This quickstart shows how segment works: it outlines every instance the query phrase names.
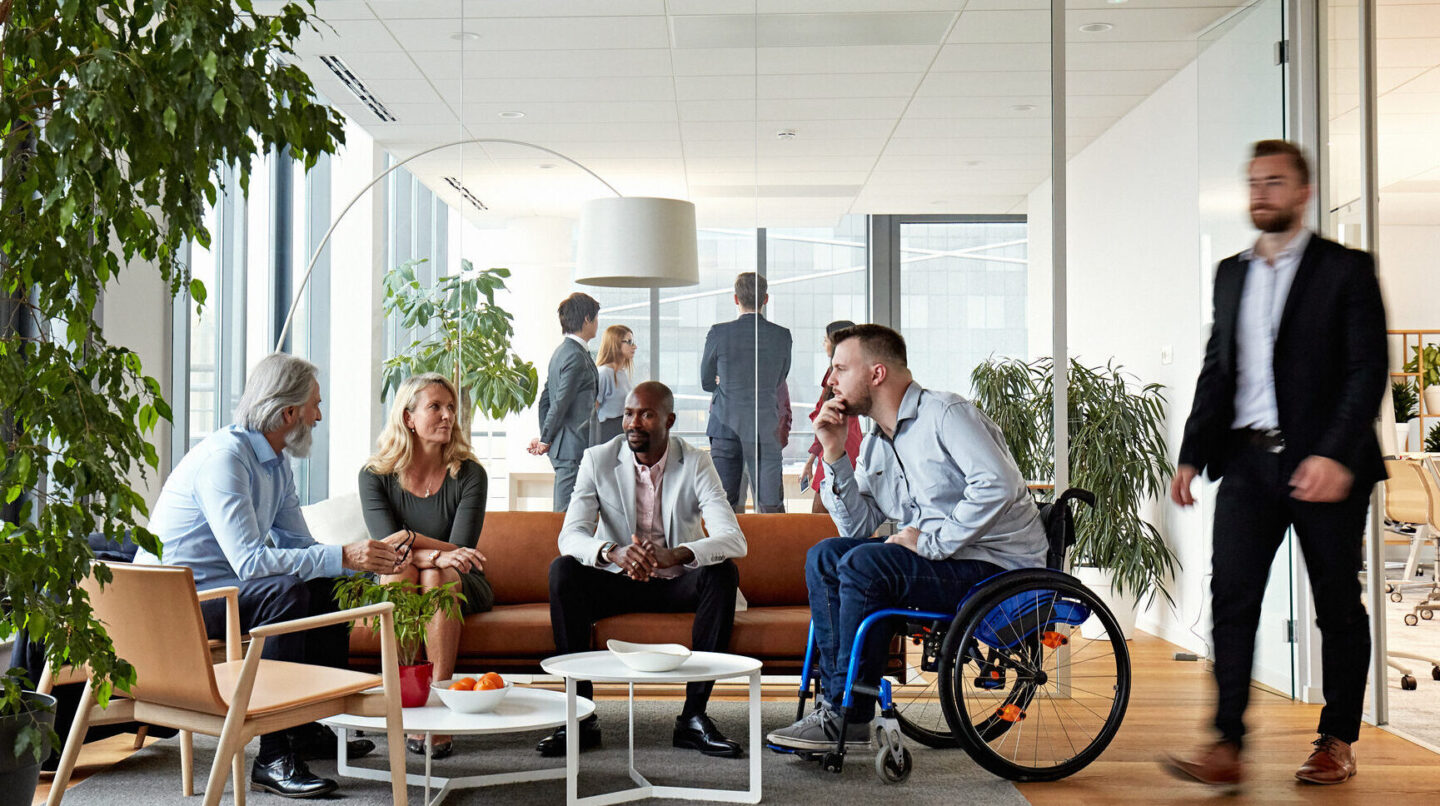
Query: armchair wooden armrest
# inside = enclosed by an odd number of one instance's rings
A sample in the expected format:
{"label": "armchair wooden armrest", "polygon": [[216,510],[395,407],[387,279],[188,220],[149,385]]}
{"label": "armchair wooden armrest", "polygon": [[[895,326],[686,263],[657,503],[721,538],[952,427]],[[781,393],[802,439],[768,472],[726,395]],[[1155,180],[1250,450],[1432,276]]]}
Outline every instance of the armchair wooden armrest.
{"label": "armchair wooden armrest", "polygon": [[202,602],[224,597],[226,601],[226,636],[225,640],[227,661],[236,661],[241,659],[241,649],[242,639],[239,616],[238,587],[232,586],[227,586],[197,592],[197,599]]}
{"label": "armchair wooden armrest", "polygon": [[393,612],[394,606],[390,601],[338,611],[331,613],[269,624],[253,628],[250,633],[252,637],[266,637],[317,628],[350,621],[381,616]]}

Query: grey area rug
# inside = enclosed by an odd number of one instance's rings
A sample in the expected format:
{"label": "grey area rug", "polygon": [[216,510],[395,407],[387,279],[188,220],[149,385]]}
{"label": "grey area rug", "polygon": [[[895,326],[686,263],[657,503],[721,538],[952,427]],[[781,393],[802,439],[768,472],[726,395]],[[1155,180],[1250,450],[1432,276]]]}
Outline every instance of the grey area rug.
{"label": "grey area rug", "polygon": [[[1387,679],[1390,725],[1434,746],[1440,746],[1440,682],[1432,678],[1430,662],[1405,659],[1397,659],[1401,665],[1408,667],[1417,681],[1417,690],[1407,691],[1401,689],[1401,673],[1393,668],[1387,668]],[[1425,594],[1424,589],[1406,587],[1402,603],[1386,602],[1387,647],[1393,651],[1403,651],[1440,661],[1440,617],[1419,621],[1416,626],[1406,626],[1402,619]],[[1432,578],[1427,573],[1425,582]]]}
{"label": "grey area rug", "polygon": [[[816,763],[762,749],[763,795],[764,803],[845,805],[902,802],[908,804],[1027,804],[1014,787],[977,767],[962,750],[934,750],[906,742],[914,755],[914,772],[906,783],[886,786],[874,776],[871,751],[850,753],[842,774],[825,773]],[[117,803],[194,806],[208,774],[216,742],[209,737],[195,736],[196,798],[180,797],[180,753],[177,739],[154,743],[119,764],[80,783],[65,795],[66,806],[113,806]],[[636,768],[654,784],[745,789],[749,760],[714,759],[669,746],[679,701],[636,703]],[[434,763],[434,774],[456,776],[563,766],[563,759],[541,759],[532,747],[545,731],[498,737],[457,736],[455,756]],[[631,786],[627,773],[625,702],[601,701],[598,708],[604,733],[604,747],[581,755],[580,796],[594,795]],[[444,804],[559,804],[565,802],[565,783],[563,779],[453,791]],[[390,804],[388,784],[344,778],[339,791],[327,800],[349,804]],[[743,742],[748,735],[748,706],[738,702],[712,702],[709,712],[727,735]],[[788,723],[795,710],[792,703],[765,703],[762,712],[762,728],[767,731]],[[384,769],[384,736],[374,737],[380,746],[359,764]],[[246,802],[259,805],[291,802],[267,793],[249,791]],[[311,762],[312,771],[333,778],[335,762]],[[409,771],[423,773],[423,759],[411,755]],[[422,802],[423,788],[409,788],[410,803]],[[247,748],[247,773],[258,743]],[[234,802],[229,785],[223,803]],[[646,803],[678,803],[670,800],[651,800]]]}

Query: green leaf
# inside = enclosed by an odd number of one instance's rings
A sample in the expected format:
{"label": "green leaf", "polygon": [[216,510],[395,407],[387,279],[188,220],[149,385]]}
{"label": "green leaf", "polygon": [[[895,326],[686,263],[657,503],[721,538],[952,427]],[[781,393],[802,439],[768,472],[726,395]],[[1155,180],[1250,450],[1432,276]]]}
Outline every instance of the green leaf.
{"label": "green leaf", "polygon": [[165,130],[169,133],[173,135],[176,131],[178,116],[173,108],[166,108],[162,114],[162,119]]}
{"label": "green leaf", "polygon": [[207,53],[202,62],[202,70],[206,78],[213,81],[217,73],[218,61],[217,54],[213,51]]}
{"label": "green leaf", "polygon": [[215,114],[223,116],[227,107],[228,101],[225,91],[223,87],[217,87],[214,95],[211,100],[211,107]]}

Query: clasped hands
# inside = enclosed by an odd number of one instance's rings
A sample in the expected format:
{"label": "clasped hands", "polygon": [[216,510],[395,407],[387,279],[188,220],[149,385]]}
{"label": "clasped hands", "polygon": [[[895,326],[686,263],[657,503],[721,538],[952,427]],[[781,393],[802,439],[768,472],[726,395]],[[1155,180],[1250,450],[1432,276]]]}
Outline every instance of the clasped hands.
{"label": "clasped hands", "polygon": [[610,561],[619,567],[626,576],[637,581],[649,581],[657,570],[676,566],[692,561],[694,556],[688,548],[682,547],[674,549],[661,545],[657,546],[647,541],[639,541],[632,534],[631,543],[611,549],[609,556]]}

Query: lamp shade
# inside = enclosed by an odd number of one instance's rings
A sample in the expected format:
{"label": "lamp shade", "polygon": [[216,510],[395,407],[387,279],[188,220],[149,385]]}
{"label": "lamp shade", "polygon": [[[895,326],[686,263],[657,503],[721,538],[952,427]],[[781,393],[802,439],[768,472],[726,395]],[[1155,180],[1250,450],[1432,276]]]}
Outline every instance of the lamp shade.
{"label": "lamp shade", "polygon": [[616,197],[588,201],[581,208],[575,282],[588,285],[635,288],[679,287],[698,284],[698,260],[695,207],[691,202],[673,199],[644,197]]}

